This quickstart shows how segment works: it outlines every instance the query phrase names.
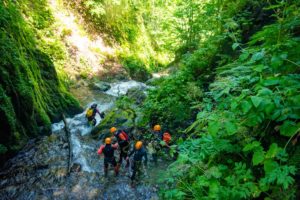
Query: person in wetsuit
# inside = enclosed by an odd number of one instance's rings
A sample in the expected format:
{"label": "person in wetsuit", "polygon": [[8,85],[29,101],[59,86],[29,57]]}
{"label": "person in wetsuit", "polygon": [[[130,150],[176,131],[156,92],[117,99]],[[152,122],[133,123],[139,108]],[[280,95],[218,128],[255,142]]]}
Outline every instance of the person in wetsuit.
{"label": "person in wetsuit", "polygon": [[90,108],[86,111],[86,117],[88,120],[89,124],[92,124],[90,125],[95,126],[97,122],[96,119],[96,114],[99,114],[100,118],[104,118],[104,116],[105,116],[103,112],[101,113],[97,108],[97,104],[95,103],[93,104],[92,104]]}
{"label": "person in wetsuit", "polygon": [[114,168],[115,174],[117,177],[119,170],[115,159],[114,152],[118,147],[118,144],[111,144],[111,137],[110,139],[109,137],[105,139],[105,145],[101,145],[97,152],[98,154],[99,155],[104,154],[104,175],[107,176],[108,171],[108,167],[110,163]]}
{"label": "person in wetsuit", "polygon": [[120,154],[118,162],[118,167],[120,167],[122,163],[123,159],[126,160],[126,168],[129,167],[129,159],[127,159],[128,155],[129,147],[130,147],[129,138],[128,134],[123,130],[118,130],[114,127],[113,127],[110,129],[110,133],[114,135],[117,140],[119,146],[120,152]]}
{"label": "person in wetsuit", "polygon": [[146,166],[148,161],[147,157],[147,153],[145,148],[143,147],[143,143],[141,141],[137,141],[135,145],[135,146],[134,150],[129,153],[129,156],[130,158],[133,154],[132,172],[133,170],[131,177],[130,176],[132,183],[135,179],[138,172],[139,175],[141,172],[142,162],[144,157],[144,162]]}

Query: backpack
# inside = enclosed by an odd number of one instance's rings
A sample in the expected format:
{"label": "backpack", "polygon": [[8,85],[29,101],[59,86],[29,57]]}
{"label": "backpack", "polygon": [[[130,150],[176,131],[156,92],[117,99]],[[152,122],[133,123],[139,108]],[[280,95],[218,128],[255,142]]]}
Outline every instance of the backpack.
{"label": "backpack", "polygon": [[129,137],[125,131],[121,130],[122,131],[118,131],[117,136],[117,138],[123,141],[125,141],[123,140],[129,141]]}
{"label": "backpack", "polygon": [[168,144],[169,144],[171,140],[171,136],[170,133],[166,132],[163,134],[163,141],[167,143]]}
{"label": "backpack", "polygon": [[93,116],[94,110],[91,108],[89,108],[86,112],[86,117],[89,118]]}

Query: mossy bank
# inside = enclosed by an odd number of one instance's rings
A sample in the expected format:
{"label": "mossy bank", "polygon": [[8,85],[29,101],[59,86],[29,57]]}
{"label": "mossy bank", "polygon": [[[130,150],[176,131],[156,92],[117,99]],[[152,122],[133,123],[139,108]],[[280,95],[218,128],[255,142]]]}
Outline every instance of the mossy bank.
{"label": "mossy bank", "polygon": [[[60,80],[53,63],[52,59],[37,45],[40,38],[37,38],[35,33],[22,15],[19,3],[6,0],[0,2],[0,86],[0,135],[1,139],[0,146],[0,153],[1,157],[5,157],[9,154],[19,150],[26,142],[31,137],[38,136],[41,131],[45,133],[49,132],[51,122],[59,119],[61,113],[73,114],[80,111],[79,103],[68,93],[64,85]],[[42,28],[49,25],[51,21],[51,15],[46,15],[48,10],[43,10],[37,9],[40,13],[30,13],[33,15],[28,17],[35,17],[36,25]]]}

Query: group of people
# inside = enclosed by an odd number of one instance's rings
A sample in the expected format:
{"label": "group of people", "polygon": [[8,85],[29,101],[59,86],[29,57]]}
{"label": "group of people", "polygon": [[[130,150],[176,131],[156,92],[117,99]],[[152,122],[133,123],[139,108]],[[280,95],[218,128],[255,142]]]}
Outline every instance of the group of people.
{"label": "group of people", "polygon": [[[105,138],[105,144],[101,145],[97,152],[99,155],[104,154],[104,172],[105,176],[107,176],[109,164],[113,166],[116,177],[119,173],[119,170],[122,164],[123,160],[126,161],[125,167],[128,168],[130,164],[130,157],[132,157],[132,161],[131,165],[132,169],[132,174],[130,177],[131,181],[134,182],[137,174],[141,172],[143,161],[146,166],[148,161],[147,151],[145,146],[141,140],[136,141],[132,150],[130,150],[130,140],[128,134],[123,130],[118,130],[114,127],[110,128],[110,132],[112,136]],[[169,133],[162,134],[160,125],[155,125],[153,131],[153,139],[156,140],[164,141],[167,148],[169,148],[169,144],[171,137]],[[119,148],[119,158],[117,162],[115,156],[114,152]],[[157,155],[155,152],[152,156],[155,163],[157,162]],[[116,143],[111,142],[115,139]],[[168,135],[168,137],[164,137],[164,135]]]}
{"label": "group of people", "polygon": [[[104,173],[106,177],[108,173],[108,168],[111,164],[114,168],[115,173],[116,177],[119,173],[119,170],[122,164],[123,159],[126,163],[125,167],[128,168],[130,165],[130,157],[132,157],[132,161],[131,166],[132,170],[132,174],[130,178],[133,184],[137,174],[141,172],[142,162],[147,166],[148,159],[147,154],[146,146],[140,139],[134,143],[134,148],[130,150],[130,145],[131,141],[127,133],[123,130],[119,130],[115,127],[111,127],[110,132],[111,136],[104,139],[104,143],[97,151],[98,155],[104,155]],[[161,144],[163,140],[164,147],[169,148],[171,147],[169,145],[171,140],[171,136],[169,132],[162,132],[161,126],[157,124],[153,127],[153,131],[151,137],[149,141],[148,148],[152,150],[151,152],[153,160],[156,165],[157,162],[158,154],[162,146]],[[95,117],[98,113],[102,119],[104,117],[104,113],[101,113],[97,108],[97,104],[93,104],[86,112],[86,116],[90,124],[94,126],[96,123]],[[116,162],[115,152],[119,148],[119,158]],[[112,141],[116,141],[115,143]]]}

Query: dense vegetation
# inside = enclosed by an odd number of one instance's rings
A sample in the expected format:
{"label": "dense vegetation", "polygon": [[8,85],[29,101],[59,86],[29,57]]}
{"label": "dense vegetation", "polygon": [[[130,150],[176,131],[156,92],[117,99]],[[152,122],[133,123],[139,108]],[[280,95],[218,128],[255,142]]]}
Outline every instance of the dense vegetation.
{"label": "dense vegetation", "polygon": [[[146,27],[147,35],[166,52],[172,52],[175,59],[171,65],[179,70],[175,73],[154,83],[158,87],[151,91],[143,106],[144,119],[139,121],[138,126],[142,127],[159,123],[167,129],[172,130],[181,153],[178,160],[173,164],[163,184],[167,187],[162,189],[161,197],[167,199],[245,199],[254,198],[277,199],[295,199],[300,186],[296,179],[299,175],[299,147],[295,138],[299,130],[300,107],[299,100],[300,89],[299,72],[300,61],[299,54],[300,46],[299,39],[300,17],[298,1],[259,1],[251,0],[219,1],[215,0],[197,1],[193,0],[183,1],[146,1],[141,4],[131,1],[116,1],[108,6],[108,1],[92,1],[76,1],[87,20],[122,44],[134,45],[135,41],[141,42],[138,36],[142,24]],[[139,70],[140,66],[129,63],[130,67]],[[143,45],[141,51],[147,53],[147,46]],[[135,48],[130,50],[139,52],[141,48]],[[130,57],[130,61],[134,61],[137,57]]]}
{"label": "dense vegetation", "polygon": [[[295,177],[299,177],[299,145],[296,140],[292,141],[299,132],[300,105],[299,54],[300,46],[299,39],[300,29],[299,1],[210,1],[199,3],[188,1],[194,5],[182,10],[180,17],[194,9],[198,11],[197,16],[193,17],[193,24],[191,32],[197,32],[199,36],[191,38],[181,37],[187,41],[181,49],[180,71],[162,82],[159,89],[151,92],[145,104],[145,112],[149,122],[154,120],[172,128],[177,135],[179,147],[181,151],[178,161],[173,164],[165,181],[166,187],[162,193],[162,197],[169,199],[245,199],[254,198],[277,199],[294,199],[299,188],[299,183]],[[193,43],[195,47],[191,51],[189,44]],[[183,142],[182,137],[188,138]],[[190,126],[185,128],[192,121]]]}
{"label": "dense vegetation", "polygon": [[173,49],[174,46],[176,46],[170,38],[169,31],[165,30],[167,28],[161,23],[164,23],[163,17],[170,17],[165,10],[174,3],[171,1],[152,1],[148,0],[144,1],[131,1],[119,0],[115,1],[107,0],[100,1],[96,0],[76,0],[74,1],[64,1],[66,5],[76,10],[84,19],[91,31],[96,31],[101,33],[106,38],[106,42],[113,44],[117,46],[117,54],[115,59],[118,59],[124,66],[133,79],[146,81],[149,77],[149,73],[160,69],[169,64],[175,55]]}
{"label": "dense vegetation", "polygon": [[[107,41],[118,46],[119,50],[116,56],[134,78],[144,80],[150,72],[170,67],[176,72],[151,83],[157,87],[150,91],[147,98],[138,112],[143,114],[143,118],[138,120],[137,128],[148,127],[158,123],[170,130],[174,139],[174,145],[180,152],[178,160],[172,164],[163,182],[165,187],[161,191],[161,199],[293,199],[299,198],[299,163],[300,147],[296,137],[299,133],[300,127],[300,2],[296,0],[190,0],[146,1],[106,0],[63,1],[82,16],[91,30],[104,34]],[[0,3],[0,26],[1,59],[0,84],[1,152],[19,149],[23,142],[20,138],[37,135],[39,126],[49,126],[51,119],[56,119],[56,114],[66,109],[79,107],[77,102],[72,98],[59,78],[63,73],[57,75],[54,66],[58,69],[63,66],[66,54],[64,49],[52,32],[52,17],[45,0],[25,1],[21,4],[7,0]]]}
{"label": "dense vegetation", "polygon": [[[52,22],[51,13],[47,10],[46,1],[38,1],[34,2],[28,1],[22,1],[22,5],[11,1],[1,1],[0,6],[0,58],[1,62],[0,69],[0,131],[1,135],[0,154],[13,152],[20,149],[30,137],[37,136],[42,130],[44,134],[49,130],[51,121],[59,119],[61,112],[66,111],[71,114],[79,111],[79,104],[67,91],[55,69],[53,61],[62,60],[63,53],[59,49],[45,41],[43,35],[48,32]],[[45,129],[39,130],[42,126]]]}

